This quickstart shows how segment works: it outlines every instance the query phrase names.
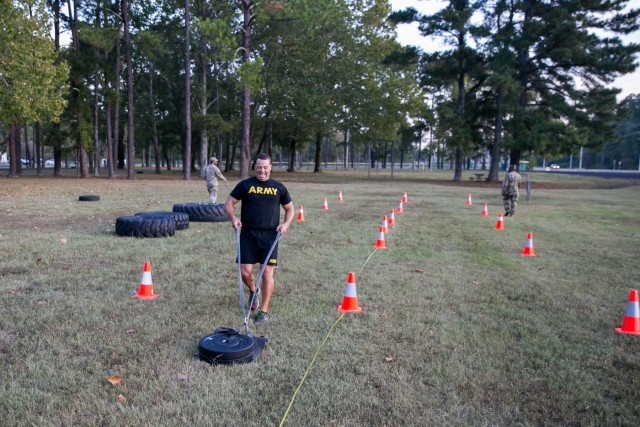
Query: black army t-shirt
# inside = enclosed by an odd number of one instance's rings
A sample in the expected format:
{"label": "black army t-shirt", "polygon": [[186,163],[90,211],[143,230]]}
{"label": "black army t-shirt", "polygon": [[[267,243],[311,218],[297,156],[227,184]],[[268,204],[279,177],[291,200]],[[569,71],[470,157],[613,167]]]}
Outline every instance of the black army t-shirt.
{"label": "black army t-shirt", "polygon": [[272,179],[263,182],[254,177],[252,177],[239,182],[229,195],[235,199],[241,201],[241,219],[243,227],[261,229],[274,229],[278,226],[280,218],[280,205],[286,205],[292,201],[287,189],[282,183]]}

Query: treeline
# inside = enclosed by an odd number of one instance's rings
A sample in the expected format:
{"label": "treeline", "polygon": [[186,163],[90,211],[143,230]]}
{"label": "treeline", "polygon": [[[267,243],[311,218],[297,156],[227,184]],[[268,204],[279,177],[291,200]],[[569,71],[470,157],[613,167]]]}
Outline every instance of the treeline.
{"label": "treeline", "polygon": [[[241,176],[247,176],[255,152],[286,155],[289,171],[294,171],[301,154],[312,152],[316,172],[324,162],[338,159],[347,164],[350,154],[367,149],[368,161],[385,163],[393,148],[403,159],[453,159],[457,181],[467,160],[489,154],[490,179],[497,179],[499,159],[509,157],[516,165],[523,154],[556,155],[582,146],[596,150],[615,138],[616,123],[627,119],[616,99],[617,90],[605,88],[617,76],[635,70],[634,57],[640,46],[622,43],[618,35],[638,30],[638,10],[625,11],[626,0],[593,2],[559,1],[450,1],[435,15],[424,16],[411,9],[392,13],[387,0],[74,0],[5,0],[0,2],[0,80],[0,123],[11,162],[9,176],[20,175],[21,137],[35,141],[26,156],[35,159],[38,170],[43,167],[45,147],[53,153],[55,175],[60,175],[63,158],[72,152],[81,177],[100,174],[101,159],[106,159],[106,173],[111,179],[126,169],[127,178],[135,178],[135,163],[170,168],[180,165],[186,180],[215,153],[227,171],[239,163]],[[423,36],[443,41],[445,47],[431,54],[396,43],[394,25],[405,22],[419,22]],[[60,42],[68,34],[69,44]]]}

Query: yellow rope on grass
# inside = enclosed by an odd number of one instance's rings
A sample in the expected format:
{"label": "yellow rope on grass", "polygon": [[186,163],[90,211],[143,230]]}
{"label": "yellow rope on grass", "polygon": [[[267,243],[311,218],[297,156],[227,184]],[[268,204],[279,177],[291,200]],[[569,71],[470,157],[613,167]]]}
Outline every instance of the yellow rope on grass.
{"label": "yellow rope on grass", "polygon": [[[282,427],[286,419],[295,399],[297,394],[301,388],[319,353],[330,336],[332,332],[335,327],[344,316],[347,312],[343,312],[341,316],[336,320],[329,330],[323,341],[317,349],[299,384],[296,389],[287,408],[279,426]],[[377,250],[376,247],[366,260],[362,267],[358,273],[358,277],[359,276],[370,259]]]}
{"label": "yellow rope on grass", "polygon": [[379,248],[375,248],[373,251],[366,260],[362,267],[358,273],[358,275],[359,277],[361,273],[369,260],[375,253],[378,249]]}
{"label": "yellow rope on grass", "polygon": [[344,316],[347,313],[345,312],[336,320],[329,330],[327,334],[321,344],[316,351],[313,357],[311,362],[305,372],[300,382],[293,395],[279,426],[282,427],[297,395],[308,374],[316,359],[320,351],[328,339],[332,331],[338,323]]}

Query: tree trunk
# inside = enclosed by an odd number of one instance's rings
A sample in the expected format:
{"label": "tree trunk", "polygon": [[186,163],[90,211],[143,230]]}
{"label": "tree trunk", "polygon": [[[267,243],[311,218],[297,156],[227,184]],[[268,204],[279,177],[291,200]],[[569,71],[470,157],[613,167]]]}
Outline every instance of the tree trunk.
{"label": "tree trunk", "polygon": [[7,177],[10,178],[17,178],[19,175],[18,165],[20,164],[20,160],[18,157],[18,152],[17,147],[19,144],[19,136],[20,128],[19,124],[16,123],[11,125],[11,128],[8,140],[9,171]]}
{"label": "tree trunk", "polygon": [[149,85],[150,113],[152,129],[152,136],[155,158],[155,174],[161,174],[161,155],[159,145],[156,116],[155,109],[155,102],[153,90],[153,82],[154,70],[153,63],[150,63],[149,68]]}
{"label": "tree trunk", "polygon": [[[250,108],[251,104],[251,95],[249,87],[245,85],[243,89],[242,102],[242,123],[241,146],[240,169],[240,179],[245,179],[249,177],[250,155],[251,117],[250,119],[251,112]],[[251,16],[252,0],[242,0],[243,8],[242,43],[242,63],[247,63],[249,60],[250,37],[252,18]]]}
{"label": "tree trunk", "polygon": [[40,176],[44,167],[44,159],[42,153],[42,126],[40,122],[36,122],[34,126],[34,150],[36,154],[36,174]]}
{"label": "tree trunk", "polygon": [[488,177],[488,181],[499,181],[499,170],[500,148],[502,140],[503,116],[503,94],[504,90],[502,84],[497,88],[496,97],[496,109],[493,144],[491,148],[490,156],[491,156],[490,168]]}
{"label": "tree trunk", "polygon": [[23,130],[24,130],[25,153],[25,156],[24,156],[28,163],[27,162],[27,167],[29,168],[33,168],[33,158],[32,151],[29,146],[28,133],[28,124],[25,123]]}
{"label": "tree trunk", "polygon": [[99,98],[98,94],[99,80],[99,73],[97,68],[95,72],[94,85],[94,113],[93,117],[94,121],[93,126],[94,150],[93,172],[95,177],[99,177],[100,148],[99,145]]}
{"label": "tree trunk", "polygon": [[[208,109],[207,88],[207,71],[208,67],[207,54],[207,46],[201,36],[199,43],[198,61],[200,74],[200,98],[198,102],[199,114],[202,119],[200,134],[200,144],[199,163],[200,175],[203,176],[206,167],[208,163],[209,151],[209,144],[208,131],[206,122],[206,118]],[[216,155],[221,158],[221,152]]]}
{"label": "tree trunk", "polygon": [[136,176],[135,167],[135,149],[134,126],[134,92],[133,81],[132,58],[132,47],[130,33],[129,4],[127,0],[122,1],[125,47],[125,54],[127,70],[126,74],[127,90],[127,175],[127,179],[134,180]]}
{"label": "tree trunk", "polygon": [[[54,165],[53,176],[61,176],[61,148],[60,127],[60,123],[52,123],[53,135],[53,147]],[[53,9],[54,31],[54,42],[55,50],[58,54],[60,50],[60,0],[54,0],[51,4]]]}
{"label": "tree trunk", "polygon": [[[116,19],[117,30],[115,52],[116,50],[116,57],[114,82],[115,98],[113,132],[113,153],[112,155],[114,163],[115,172],[115,176],[117,176],[117,169],[124,170],[124,157],[120,148],[120,108],[121,104],[120,99],[121,83],[120,85],[121,73],[121,43],[120,28],[122,23],[120,19]],[[114,1],[114,15],[119,18],[120,9],[119,7],[120,3],[119,1]]]}
{"label": "tree trunk", "polygon": [[[94,105],[93,126],[94,136],[93,170],[94,176],[98,177],[100,168],[100,159],[101,155],[100,151],[99,134],[99,100],[100,74],[99,64],[100,56],[100,52],[98,48],[94,49],[96,61],[94,81]],[[101,28],[101,5],[97,4],[95,11],[95,24],[96,28]]]}
{"label": "tree trunk", "polygon": [[185,16],[185,30],[184,53],[185,88],[185,124],[183,150],[183,180],[191,180],[191,113],[190,102],[191,98],[190,79],[191,74],[190,65],[190,33],[189,29],[190,25],[190,17],[189,0],[184,0]]}
{"label": "tree trunk", "polygon": [[[83,117],[80,107],[81,100],[80,97],[80,82],[75,76],[71,81],[71,85],[73,96],[73,105],[75,109],[75,120],[74,129],[77,154],[76,159],[76,166],[80,172],[81,178],[88,178],[88,159],[86,149],[82,140],[81,128]],[[71,32],[72,49],[77,53],[79,52],[79,39],[77,26],[78,6],[78,1],[72,3],[68,1],[69,24]],[[78,160],[80,164],[77,164]]]}
{"label": "tree trunk", "polygon": [[321,172],[321,158],[322,148],[323,136],[321,132],[317,132],[316,135],[315,159],[314,172],[314,173],[318,173]]}
{"label": "tree trunk", "polygon": [[256,153],[266,153],[270,156],[272,156],[272,136],[273,128],[272,130],[271,110],[271,106],[267,104],[264,121],[263,134],[259,145]]}
{"label": "tree trunk", "polygon": [[295,172],[295,166],[296,148],[297,142],[295,138],[291,138],[290,142],[289,151],[289,158],[287,172]]}
{"label": "tree trunk", "polygon": [[509,165],[514,165],[518,168],[519,168],[519,164],[521,157],[522,152],[520,148],[512,148],[510,151],[510,160]]}

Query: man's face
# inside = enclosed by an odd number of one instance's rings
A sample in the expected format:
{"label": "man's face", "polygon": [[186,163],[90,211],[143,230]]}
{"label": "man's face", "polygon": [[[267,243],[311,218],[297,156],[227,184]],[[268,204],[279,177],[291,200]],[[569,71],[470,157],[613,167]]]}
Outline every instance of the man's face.
{"label": "man's face", "polygon": [[263,159],[257,159],[255,166],[255,172],[257,179],[261,181],[265,181],[269,179],[271,170],[271,165],[269,160]]}

